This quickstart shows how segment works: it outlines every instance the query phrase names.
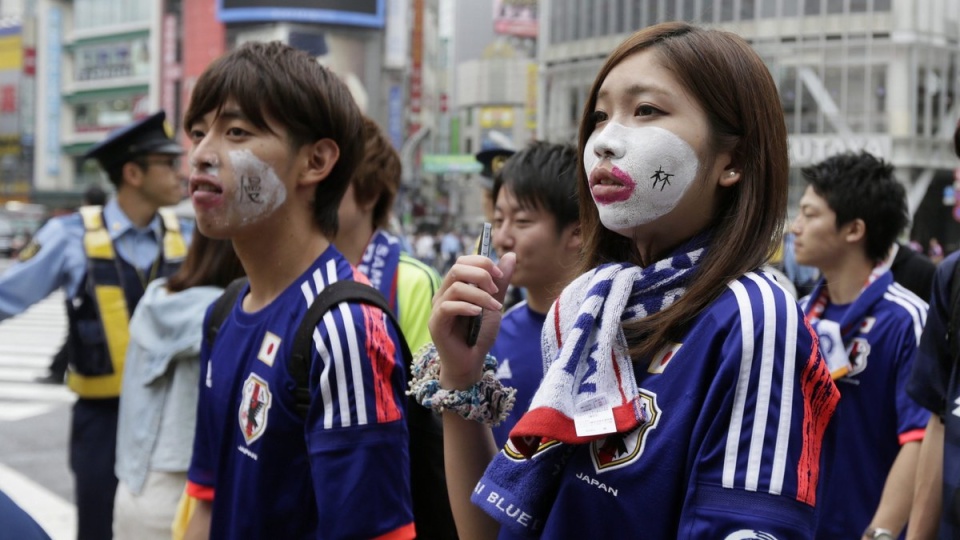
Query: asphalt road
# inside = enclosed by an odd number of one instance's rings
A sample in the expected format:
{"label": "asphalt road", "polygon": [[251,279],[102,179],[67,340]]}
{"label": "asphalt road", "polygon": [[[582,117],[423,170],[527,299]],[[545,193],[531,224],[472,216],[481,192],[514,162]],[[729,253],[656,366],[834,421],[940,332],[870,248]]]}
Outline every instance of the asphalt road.
{"label": "asphalt road", "polygon": [[[75,509],[73,505],[73,483],[67,459],[70,408],[75,396],[64,386],[39,383],[33,379],[45,373],[50,360],[62,344],[66,331],[63,294],[58,291],[22,314],[0,323],[0,488],[37,520],[54,540],[75,538]],[[9,266],[10,261],[0,259],[0,274]]]}

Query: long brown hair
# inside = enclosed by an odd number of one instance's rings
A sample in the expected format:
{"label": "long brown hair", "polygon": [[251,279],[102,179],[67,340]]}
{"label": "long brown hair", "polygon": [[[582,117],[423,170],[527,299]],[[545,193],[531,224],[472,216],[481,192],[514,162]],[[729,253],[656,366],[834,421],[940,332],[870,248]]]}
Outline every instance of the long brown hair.
{"label": "long brown hair", "polygon": [[743,39],[731,33],[695,27],[685,23],[671,22],[646,28],[633,34],[611,53],[597,75],[584,110],[579,132],[579,197],[581,221],[585,239],[583,269],[588,270],[606,262],[639,261],[639,255],[632,240],[603,227],[589,189],[582,161],[586,142],[596,126],[593,116],[600,87],[611,70],[631,55],[650,48],[705,111],[710,131],[709,146],[714,153],[730,152],[742,178],[731,187],[719,188],[712,221],[708,227],[712,232],[710,244],[685,295],[669,308],[638,321],[623,325],[634,359],[652,357],[668,340],[678,340],[688,325],[705,307],[722,293],[728,282],[761,266],[781,240],[785,220],[788,186],[788,164],[786,130],[777,89],[763,61]]}
{"label": "long brown hair", "polygon": [[185,259],[180,268],[168,279],[166,287],[169,292],[173,293],[197,286],[214,286],[223,288],[236,278],[244,276],[245,272],[233,248],[232,242],[228,240],[211,239],[202,234],[198,229],[194,229],[192,240]]}

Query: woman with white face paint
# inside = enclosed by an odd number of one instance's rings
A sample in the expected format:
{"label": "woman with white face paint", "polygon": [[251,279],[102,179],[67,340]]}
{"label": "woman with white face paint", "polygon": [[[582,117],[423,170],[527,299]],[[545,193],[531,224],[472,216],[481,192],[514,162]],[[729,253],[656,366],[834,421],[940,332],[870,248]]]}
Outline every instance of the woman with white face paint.
{"label": "woman with white face paint", "polygon": [[[776,88],[762,61],[744,40],[730,33],[701,29],[682,23],[666,23],[641,30],[624,41],[606,60],[592,87],[580,127],[580,210],[584,240],[582,275],[565,288],[548,315],[542,337],[544,379],[531,404],[498,454],[489,430],[511,405],[510,391],[495,384],[496,359],[486,356],[499,328],[500,304],[517,260],[505,253],[497,266],[480,256],[462,256],[446,277],[435,299],[430,327],[435,347],[420,353],[412,388],[422,404],[443,412],[448,486],[461,538],[574,537],[776,539],[813,538],[821,467],[833,452],[830,422],[839,396],[795,301],[759,269],[779,242],[785,213],[788,169],[785,127]],[[464,338],[468,318],[483,314],[478,344],[467,347]]]}

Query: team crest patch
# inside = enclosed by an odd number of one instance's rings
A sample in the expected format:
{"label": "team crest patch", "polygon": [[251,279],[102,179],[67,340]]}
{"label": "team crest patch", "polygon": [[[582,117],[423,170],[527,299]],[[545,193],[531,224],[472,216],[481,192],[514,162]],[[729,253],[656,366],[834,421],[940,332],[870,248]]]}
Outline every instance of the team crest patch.
{"label": "team crest patch", "polygon": [[19,251],[17,257],[20,262],[24,262],[29,260],[35,256],[39,251],[41,247],[40,244],[35,241],[31,241]]}
{"label": "team crest patch", "polygon": [[259,360],[272,367],[281,341],[280,337],[268,331],[265,334],[258,355]]}
{"label": "team crest patch", "polygon": [[242,397],[239,412],[239,423],[247,445],[251,444],[261,436],[267,427],[268,412],[272,402],[272,396],[269,389],[268,383],[256,374],[251,373],[243,385]]}
{"label": "team crest patch", "polygon": [[618,433],[595,441],[590,444],[591,450],[591,456],[596,472],[601,473],[620,468],[630,464],[636,460],[642,455],[648,435],[657,427],[661,416],[661,411],[656,402],[656,394],[640,389],[639,406],[643,422],[635,429],[628,433]]}

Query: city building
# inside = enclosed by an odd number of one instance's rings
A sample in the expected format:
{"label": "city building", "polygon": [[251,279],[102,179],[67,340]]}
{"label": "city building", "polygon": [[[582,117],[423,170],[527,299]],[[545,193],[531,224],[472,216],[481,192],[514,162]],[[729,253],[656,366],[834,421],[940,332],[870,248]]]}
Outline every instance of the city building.
{"label": "city building", "polygon": [[960,208],[952,188],[958,161],[952,150],[952,134],[957,122],[958,58],[960,51],[960,3],[952,0],[694,0],[546,0],[541,2],[539,47],[541,102],[538,131],[541,137],[557,141],[573,140],[591,82],[607,54],[633,30],[662,21],[685,20],[735,32],[748,40],[766,62],[780,90],[789,136],[791,167],[791,214],[804,186],[798,169],[840,151],[865,149],[894,163],[899,179],[906,185],[914,218],[912,237],[924,243],[935,236],[950,249],[960,248]]}

